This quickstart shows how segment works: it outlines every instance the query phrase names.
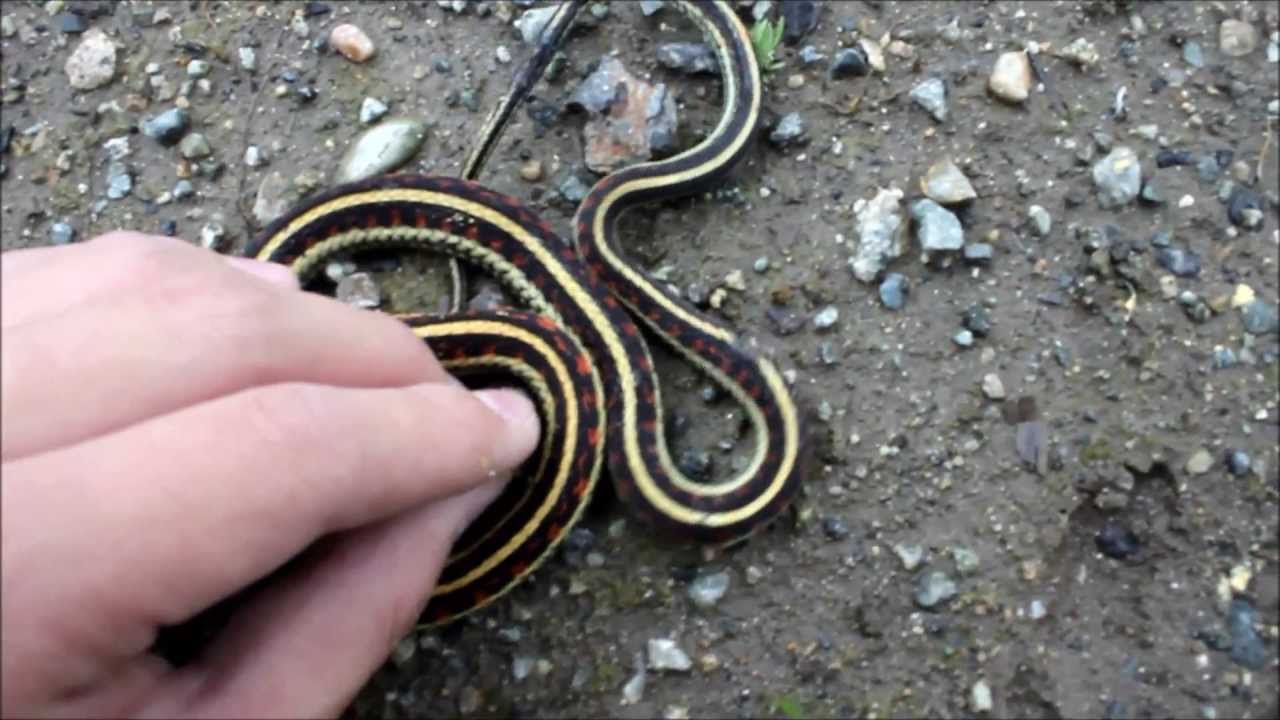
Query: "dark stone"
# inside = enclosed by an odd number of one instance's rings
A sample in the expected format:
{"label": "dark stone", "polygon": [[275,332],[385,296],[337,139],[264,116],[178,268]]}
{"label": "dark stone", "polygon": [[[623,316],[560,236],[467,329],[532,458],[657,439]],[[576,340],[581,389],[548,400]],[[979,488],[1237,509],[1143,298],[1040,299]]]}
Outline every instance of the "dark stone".
{"label": "dark stone", "polygon": [[1232,191],[1228,201],[1228,217],[1232,224],[1241,227],[1247,227],[1247,221],[1244,211],[1248,209],[1262,210],[1263,202],[1258,193],[1249,188],[1237,185]]}
{"label": "dark stone", "polygon": [[313,17],[330,13],[332,8],[327,3],[321,2],[309,1],[304,4],[303,13],[305,17]]}
{"label": "dark stone", "polygon": [[1156,258],[1158,263],[1168,271],[1179,277],[1198,277],[1201,270],[1200,257],[1192,251],[1171,247],[1161,247],[1156,250]]}
{"label": "dark stone", "polygon": [[790,0],[781,3],[781,13],[785,23],[783,39],[787,45],[795,45],[816,27],[820,8],[819,4],[814,0]]}
{"label": "dark stone", "polygon": [[1185,166],[1192,165],[1196,162],[1191,152],[1172,150],[1160,150],[1155,157],[1155,161],[1157,168],[1164,168],[1176,166]]}
{"label": "dark stone", "polygon": [[849,47],[837,52],[830,68],[829,72],[831,79],[838,79],[855,76],[867,76],[870,72],[869,62],[863,50],[858,47]]}
{"label": "dark stone", "polygon": [[1252,670],[1260,670],[1266,665],[1266,647],[1254,628],[1255,612],[1251,604],[1246,600],[1238,598],[1232,601],[1228,611],[1228,625],[1232,639],[1230,657],[1237,664]]}
{"label": "dark stone", "polygon": [[1119,559],[1125,559],[1138,552],[1140,544],[1138,539],[1132,530],[1113,521],[1108,521],[1095,536],[1095,544],[1098,550],[1108,557]]}
{"label": "dark stone", "polygon": [[985,306],[978,304],[970,306],[964,313],[963,318],[963,326],[972,332],[976,337],[987,337],[992,328],[992,324],[989,313]]}
{"label": "dark stone", "polygon": [[823,518],[822,523],[824,532],[829,539],[838,541],[847,538],[850,532],[846,522],[842,519],[837,517],[829,516]]}

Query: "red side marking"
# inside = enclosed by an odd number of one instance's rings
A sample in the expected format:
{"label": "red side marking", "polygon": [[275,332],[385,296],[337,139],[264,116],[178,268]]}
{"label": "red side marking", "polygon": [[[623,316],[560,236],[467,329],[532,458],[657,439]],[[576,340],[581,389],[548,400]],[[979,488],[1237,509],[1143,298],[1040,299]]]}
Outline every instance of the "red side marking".
{"label": "red side marking", "polygon": [[415,215],[414,226],[420,229],[426,227],[427,223],[427,216],[420,210],[415,210],[414,215]]}
{"label": "red side marking", "polygon": [[464,235],[469,239],[475,241],[479,234],[479,226],[473,223],[469,225]]}
{"label": "red side marking", "polygon": [[397,206],[393,206],[390,211],[391,217],[391,224],[395,227],[403,226],[401,209]]}
{"label": "red side marking", "polygon": [[529,567],[527,563],[523,561],[519,561],[512,568],[513,573],[517,576],[522,576],[528,571]]}
{"label": "red side marking", "polygon": [[743,368],[734,376],[740,386],[742,386],[746,384],[749,378],[749,374],[747,370]]}
{"label": "red side marking", "polygon": [[603,300],[603,303],[608,307],[612,309],[618,309],[618,303],[615,297],[611,295],[606,295]]}
{"label": "red side marking", "polygon": [[704,350],[707,344],[700,338],[695,338],[690,344],[690,348],[695,352],[701,354]]}
{"label": "red side marking", "polygon": [[638,335],[638,330],[634,323],[628,323],[623,326],[624,335],[625,334],[631,337],[634,337]]}
{"label": "red side marking", "polygon": [[644,401],[649,404],[653,405],[655,401],[655,397],[652,388],[647,388],[644,392]]}
{"label": "red side marking", "polygon": [[476,590],[473,595],[473,603],[477,606],[485,604],[490,598],[489,594],[485,592]]}
{"label": "red side marking", "polygon": [[553,523],[548,527],[547,536],[549,540],[557,540],[563,531],[562,525],[558,523]]}
{"label": "red side marking", "polygon": [[518,268],[525,268],[529,263],[529,259],[527,255],[520,253],[511,258],[513,264]]}
{"label": "red side marking", "polygon": [[576,365],[578,373],[582,375],[589,375],[591,371],[592,366],[590,357],[585,353],[581,353],[577,356]]}
{"label": "red side marking", "polygon": [[585,476],[579,478],[578,482],[575,484],[573,492],[574,492],[575,496],[581,498],[587,494],[589,487],[589,478]]}
{"label": "red side marking", "polygon": [[637,365],[643,372],[651,372],[653,368],[648,357],[642,355],[637,358]]}
{"label": "red side marking", "polygon": [[600,440],[600,432],[598,427],[590,427],[587,432],[587,441],[589,446],[596,447]]}
{"label": "red side marking", "polygon": [[[554,321],[548,316],[542,315],[538,315],[535,319],[536,324],[544,329],[551,330],[556,330],[557,327]],[[557,341],[561,338],[557,337]]]}
{"label": "red side marking", "polygon": [[500,251],[502,246],[502,241],[500,237],[494,236],[489,240],[488,244],[492,250],[496,251]]}
{"label": "red side marking", "polygon": [[723,373],[730,376],[732,369],[732,364],[727,356],[720,359],[720,368]]}
{"label": "red side marking", "polygon": [[579,221],[576,226],[576,232],[578,236],[585,236],[588,231],[588,224],[584,221]]}
{"label": "red side marking", "polygon": [[366,229],[374,229],[378,227],[378,219],[375,213],[370,212],[366,217]]}
{"label": "red side marking", "polygon": [[596,404],[596,399],[593,391],[585,391],[581,393],[581,402],[585,407],[593,408]]}
{"label": "red side marking", "polygon": [[651,420],[647,420],[640,423],[640,428],[646,432],[651,433],[655,432],[656,428],[655,421]]}
{"label": "red side marking", "polygon": [[762,391],[760,386],[753,384],[747,389],[752,398],[759,400],[762,395]]}
{"label": "red side marking", "polygon": [[568,344],[561,335],[556,335],[554,341],[557,351],[562,355],[568,353]]}

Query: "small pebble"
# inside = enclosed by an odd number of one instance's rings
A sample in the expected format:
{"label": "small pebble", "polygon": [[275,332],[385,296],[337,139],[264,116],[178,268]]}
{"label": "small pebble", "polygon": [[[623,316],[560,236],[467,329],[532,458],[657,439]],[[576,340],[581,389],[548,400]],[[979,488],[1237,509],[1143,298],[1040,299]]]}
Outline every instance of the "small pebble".
{"label": "small pebble", "polygon": [[210,222],[201,227],[200,234],[200,242],[202,247],[212,250],[218,250],[226,234],[225,228],[220,223],[214,222]]}
{"label": "small pebble", "polygon": [[1046,237],[1050,233],[1052,226],[1052,220],[1050,215],[1046,209],[1039,205],[1031,205],[1028,209],[1028,216],[1034,234],[1039,237]]}
{"label": "small pebble", "polygon": [[495,50],[495,57],[498,62],[505,65],[510,63],[512,58],[511,54],[508,48],[500,45]]}
{"label": "small pebble", "polygon": [[49,234],[50,242],[55,245],[65,245],[74,242],[76,235],[75,229],[70,225],[64,222],[55,222],[50,227]]}
{"label": "small pebble", "polygon": [[164,146],[171,146],[179,142],[189,127],[190,117],[186,110],[179,108],[174,108],[142,121],[140,128],[142,134],[154,139]]}
{"label": "small pebble", "polygon": [[1022,51],[1010,51],[1002,54],[998,57],[988,80],[988,88],[993,95],[1002,100],[1013,103],[1021,103],[1029,97],[1032,80],[1032,72],[1026,53]]}
{"label": "small pebble", "polygon": [[828,305],[821,310],[814,316],[813,323],[816,329],[821,330],[825,330],[830,328],[837,322],[839,315],[838,310],[835,306]]}
{"label": "small pebble", "polygon": [[1246,451],[1239,449],[1232,449],[1227,452],[1226,457],[1226,463],[1229,471],[1233,476],[1242,477],[1248,474],[1251,468],[1251,459]]}
{"label": "small pebble", "polygon": [[1095,536],[1095,544],[1098,550],[1107,556],[1116,559],[1124,559],[1131,556],[1139,550],[1139,542],[1132,530],[1109,519],[1100,531]]}
{"label": "small pebble", "polygon": [[893,546],[893,550],[901,562],[905,570],[909,571],[913,571],[919,567],[923,561],[924,557],[924,547],[918,544],[912,544],[898,543]]}
{"label": "small pebble", "polygon": [[647,644],[648,656],[648,665],[650,669],[662,671],[668,670],[682,672],[690,670],[692,666],[691,660],[675,641],[663,638],[649,640]]}
{"label": "small pebble", "polygon": [[194,187],[190,180],[184,179],[180,179],[175,184],[172,193],[174,199],[181,200],[193,196],[195,192]]}
{"label": "small pebble", "polygon": [[907,279],[901,273],[888,273],[878,289],[880,300],[885,307],[891,310],[899,310],[905,305],[905,298],[909,290]]}
{"label": "small pebble", "polygon": [[329,45],[350,61],[358,63],[363,63],[375,54],[376,49],[372,41],[361,29],[354,25],[344,23],[334,27],[329,36]]}
{"label": "small pebble", "polygon": [[823,531],[830,540],[837,541],[842,540],[848,537],[850,533],[848,526],[842,518],[832,516],[823,517],[822,523]]}
{"label": "small pebble", "polygon": [[984,376],[981,384],[983,393],[990,399],[997,400],[1003,400],[1006,396],[1006,392],[1002,382],[998,375],[994,373],[990,373]]}
{"label": "small pebble", "polygon": [[345,276],[338,282],[335,295],[338,300],[358,308],[371,309],[378,307],[381,303],[381,297],[380,290],[370,273],[356,272]]}
{"label": "small pebble", "polygon": [[188,64],[186,70],[188,76],[192,78],[201,78],[206,77],[209,73],[211,68],[209,62],[201,59],[193,59]]}
{"label": "small pebble", "polygon": [[64,64],[64,69],[71,87],[78,90],[91,90],[110,83],[114,79],[117,50],[115,43],[99,28],[91,28],[81,36],[80,42]]}
{"label": "small pebble", "polygon": [[769,141],[773,144],[780,147],[790,145],[801,139],[805,132],[805,123],[800,113],[792,112],[782,117],[769,135]]}
{"label": "small pebble", "polygon": [[704,608],[714,607],[725,595],[730,585],[730,577],[727,570],[700,576],[689,585],[688,596],[693,603],[699,607]]}
{"label": "small pebble", "polygon": [[519,170],[519,174],[522,179],[528,182],[538,182],[543,176],[543,167],[541,161],[534,159],[530,159],[522,164]]}
{"label": "small pebble", "polygon": [[953,335],[952,339],[955,344],[961,347],[967,348],[972,346],[974,342],[973,334],[968,330],[961,330]]}
{"label": "small pebble", "polygon": [[958,594],[958,589],[955,583],[945,572],[938,570],[923,572],[917,581],[914,597],[916,604],[925,609],[933,609]]}
{"label": "small pebble", "polygon": [[947,119],[948,111],[946,88],[942,79],[937,77],[930,77],[917,85],[910,91],[910,97],[916,104],[927,112],[938,122],[943,122]]}
{"label": "small pebble", "polygon": [[970,693],[970,707],[976,713],[988,713],[992,711],[993,707],[993,701],[991,689],[985,680],[978,680],[972,687]]}
{"label": "small pebble", "polygon": [[963,256],[965,261],[971,264],[978,265],[987,265],[993,260],[994,250],[991,244],[985,243],[973,243],[965,245],[963,252]]}
{"label": "small pebble", "polygon": [[766,256],[761,256],[754,261],[753,266],[753,270],[758,273],[764,273],[770,268],[770,259]]}
{"label": "small pebble", "polygon": [[818,52],[814,46],[810,45],[806,45],[800,50],[799,55],[802,65],[810,65],[818,63],[827,57],[823,54]]}
{"label": "small pebble", "polygon": [[1218,43],[1220,52],[1232,57],[1241,57],[1249,54],[1256,48],[1258,40],[1258,33],[1252,24],[1232,18],[1223,20],[1219,28]]}
{"label": "small pebble", "polygon": [[1185,468],[1189,475],[1201,475],[1207,472],[1212,466],[1213,462],[1212,457],[1206,449],[1200,448],[1191,455],[1186,462]]}
{"label": "small pebble", "polygon": [[359,121],[363,124],[370,124],[377,121],[387,114],[389,110],[388,106],[379,99],[371,97],[366,97],[362,102],[359,112]]}
{"label": "small pebble", "polygon": [[838,79],[850,77],[864,76],[870,73],[870,64],[865,52],[859,47],[852,47],[839,50],[836,54],[829,70],[829,74],[832,79]]}
{"label": "small pebble", "polygon": [[203,134],[197,133],[192,133],[182,138],[178,146],[179,152],[185,159],[198,159],[207,157],[212,154],[212,150],[207,140]]}
{"label": "small pebble", "polygon": [[241,68],[249,72],[254,72],[257,68],[257,61],[255,48],[250,47],[241,47],[237,49]]}
{"label": "small pebble", "polygon": [[970,201],[977,197],[976,192],[965,175],[950,159],[944,159],[931,166],[921,181],[921,188],[925,195],[940,204],[949,205]]}

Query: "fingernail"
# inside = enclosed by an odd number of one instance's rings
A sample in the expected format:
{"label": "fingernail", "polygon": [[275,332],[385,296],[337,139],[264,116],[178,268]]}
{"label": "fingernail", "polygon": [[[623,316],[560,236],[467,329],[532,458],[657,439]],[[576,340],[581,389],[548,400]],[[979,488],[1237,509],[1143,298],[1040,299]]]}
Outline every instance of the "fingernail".
{"label": "fingernail", "polygon": [[227,261],[231,266],[278,286],[294,289],[299,288],[299,283],[295,274],[286,266],[276,263],[259,261],[251,258],[233,257],[226,257]]}
{"label": "fingernail", "polygon": [[500,470],[514,468],[532,453],[537,444],[540,431],[540,422],[531,400],[522,392],[510,389],[487,389],[472,392],[478,399],[499,415],[504,418],[508,431],[496,446],[495,468]]}
{"label": "fingernail", "polygon": [[476,397],[493,410],[502,416],[511,424],[519,426],[538,423],[538,419],[531,400],[522,392],[511,389],[486,389],[472,392]]}

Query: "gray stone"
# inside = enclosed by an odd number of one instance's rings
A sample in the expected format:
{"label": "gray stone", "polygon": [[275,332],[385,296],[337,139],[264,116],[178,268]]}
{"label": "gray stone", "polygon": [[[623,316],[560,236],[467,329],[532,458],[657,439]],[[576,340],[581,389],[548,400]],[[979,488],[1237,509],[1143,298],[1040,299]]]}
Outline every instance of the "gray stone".
{"label": "gray stone", "polygon": [[649,639],[647,644],[648,658],[648,665],[651,670],[686,672],[691,669],[692,663],[688,656],[675,641],[664,638]]}
{"label": "gray stone", "polygon": [[721,571],[700,576],[690,583],[687,594],[691,601],[699,607],[704,608],[714,607],[726,594],[730,585],[730,577],[728,571]]}
{"label": "gray stone", "polygon": [[1241,308],[1245,330],[1253,334],[1280,333],[1280,314],[1275,306],[1268,303],[1260,298],[1256,298]]}
{"label": "gray stone", "polygon": [[831,328],[837,322],[839,315],[838,310],[835,306],[829,305],[823,308],[814,316],[813,323],[816,329],[820,331]]}
{"label": "gray stone", "polygon": [[966,202],[978,197],[972,185],[960,169],[949,159],[943,159],[929,167],[922,181],[922,190],[927,197],[942,205],[950,205]]}
{"label": "gray stone", "polygon": [[1130,203],[1138,196],[1141,188],[1141,167],[1136,153],[1128,147],[1122,146],[1116,148],[1094,165],[1092,173],[1101,206],[1106,209],[1121,207]]}
{"label": "gray stone", "polygon": [[164,146],[171,146],[179,142],[188,129],[190,120],[188,111],[181,108],[173,108],[142,122],[140,129],[143,134],[156,140]]}
{"label": "gray stone", "polygon": [[954,581],[944,572],[937,570],[932,570],[921,574],[917,581],[914,598],[917,605],[926,609],[933,609],[958,594],[958,589]]}
{"label": "gray stone", "polygon": [[1230,656],[1234,663],[1253,670],[1261,670],[1266,664],[1266,648],[1262,639],[1255,630],[1256,614],[1248,600],[1238,598],[1231,601],[1227,614],[1228,625],[1232,640]]}
{"label": "gray stone", "polygon": [[812,45],[807,45],[802,48],[798,54],[802,65],[806,66],[819,63],[826,58],[826,55],[821,53]]}
{"label": "gray stone", "polygon": [[1171,247],[1161,247],[1156,250],[1156,258],[1158,263],[1168,271],[1179,277],[1198,277],[1201,270],[1200,256],[1192,251]]}
{"label": "gray stone", "polygon": [[1189,65],[1195,68],[1200,68],[1204,67],[1204,61],[1203,52],[1199,43],[1193,40],[1184,43],[1182,50],[1183,59]]}
{"label": "gray stone", "polygon": [[1228,451],[1226,458],[1226,462],[1228,470],[1233,476],[1240,477],[1247,475],[1251,468],[1251,459],[1246,451],[1239,449],[1233,449]]}
{"label": "gray stone", "polygon": [[193,59],[188,64],[186,70],[188,76],[192,78],[202,78],[208,76],[211,69],[210,62],[199,59]]}
{"label": "gray stone", "polygon": [[540,41],[542,33],[559,8],[557,4],[543,7],[526,10],[514,23],[522,39],[526,44],[535,45]]}
{"label": "gray stone", "polygon": [[994,250],[990,244],[984,243],[973,243],[965,245],[963,252],[963,257],[966,262],[976,265],[985,265],[990,263],[993,258]]}
{"label": "gray stone", "polygon": [[948,113],[947,97],[945,84],[941,78],[931,77],[916,85],[910,92],[911,99],[919,106],[925,110],[938,122],[943,122],[947,119]]}
{"label": "gray stone", "polygon": [[964,244],[963,228],[955,215],[930,199],[920,199],[911,205],[911,215],[917,225],[917,233],[923,250],[928,253],[943,252],[952,252],[960,250]]}
{"label": "gray stone", "polygon": [[1220,52],[1232,57],[1240,57],[1250,54],[1256,48],[1258,40],[1258,34],[1255,28],[1249,23],[1231,18],[1222,21],[1219,28],[1218,43]]}
{"label": "gray stone", "polygon": [[339,301],[361,308],[370,309],[378,307],[381,303],[380,290],[370,273],[356,272],[342,278],[337,285],[335,296]]}
{"label": "gray stone", "polygon": [[883,305],[890,310],[899,310],[905,305],[905,297],[908,291],[907,279],[899,273],[889,273],[879,287],[879,297]]}
{"label": "gray stone", "polygon": [[386,115],[389,109],[387,105],[379,99],[371,97],[366,97],[362,102],[359,112],[359,121],[363,124],[370,124],[380,119]]}
{"label": "gray stone", "polygon": [[1028,216],[1034,234],[1039,237],[1046,237],[1050,233],[1052,226],[1052,218],[1046,209],[1039,205],[1031,205],[1028,210]]}
{"label": "gray stone", "polygon": [[132,189],[132,178],[127,166],[123,162],[113,161],[108,164],[107,173],[108,185],[106,194],[109,199],[120,199],[128,195]]}
{"label": "gray stone", "polygon": [[197,133],[192,133],[182,138],[179,144],[179,152],[185,159],[198,159],[206,157],[212,154],[212,150],[207,140],[203,134]]}
{"label": "gray stone", "polygon": [[659,64],[666,68],[683,72],[687,74],[714,74],[718,72],[718,61],[712,49],[704,43],[680,42],[673,42],[660,44],[656,50],[656,57]]}
{"label": "gray stone", "polygon": [[50,227],[49,234],[50,242],[54,245],[65,245],[74,242],[76,235],[75,229],[67,223],[63,222],[55,222]]}
{"label": "gray stone", "polygon": [[795,111],[785,115],[781,118],[774,129],[769,135],[769,141],[773,144],[781,147],[795,143],[804,136],[806,130],[804,121],[801,115]]}

